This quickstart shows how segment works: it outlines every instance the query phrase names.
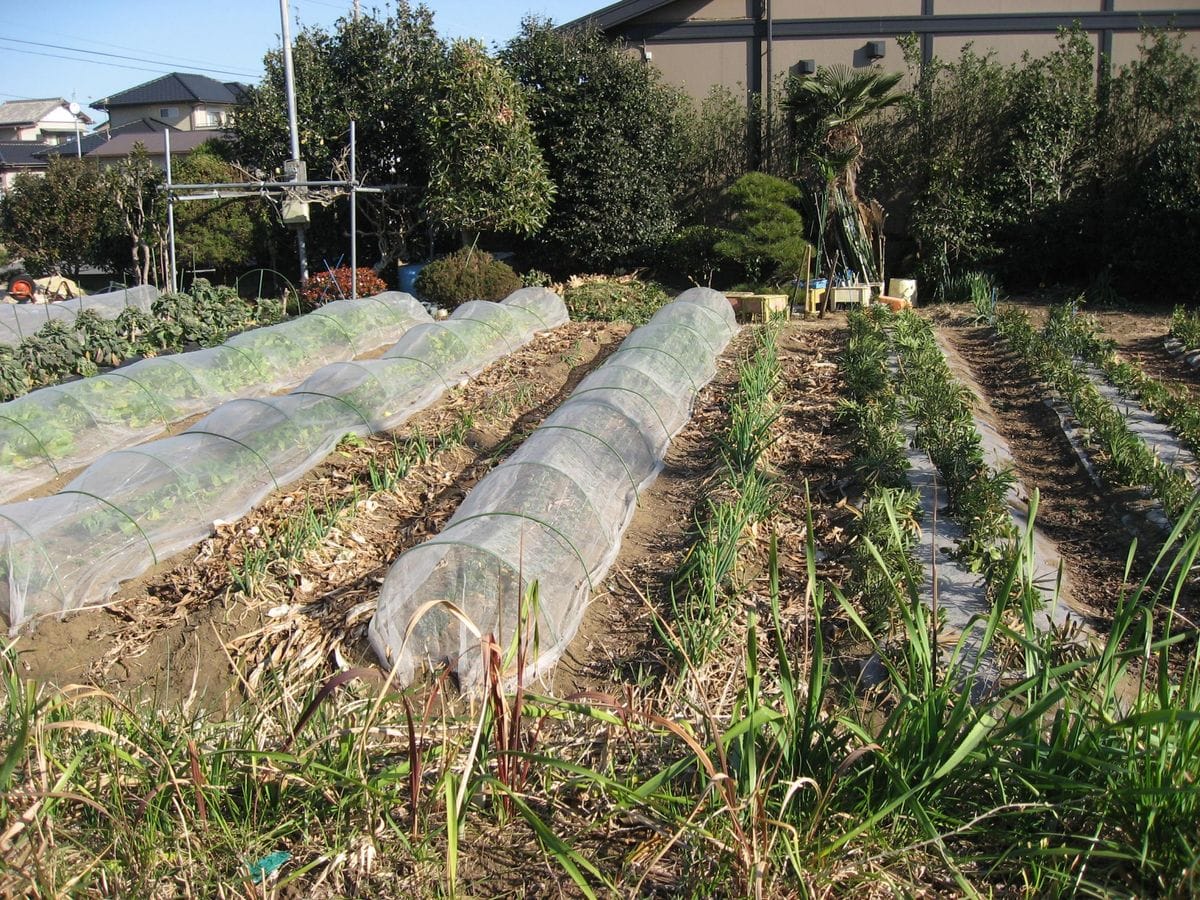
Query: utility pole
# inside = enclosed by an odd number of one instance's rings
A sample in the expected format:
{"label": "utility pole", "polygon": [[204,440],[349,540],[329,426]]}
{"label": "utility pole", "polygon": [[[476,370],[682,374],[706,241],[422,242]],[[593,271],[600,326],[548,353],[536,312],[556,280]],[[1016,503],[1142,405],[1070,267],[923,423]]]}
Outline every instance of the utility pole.
{"label": "utility pole", "polygon": [[[292,181],[306,181],[307,177],[300,155],[294,76],[290,35],[288,0],[280,0],[281,24],[286,96],[290,135]],[[306,283],[309,275],[304,226],[304,221],[297,221],[297,245],[300,273],[300,281],[302,285]],[[305,209],[305,220],[307,217],[307,209]]]}
{"label": "utility pole", "polygon": [[353,5],[353,21],[357,24],[359,20],[360,14],[360,0],[354,0]]}

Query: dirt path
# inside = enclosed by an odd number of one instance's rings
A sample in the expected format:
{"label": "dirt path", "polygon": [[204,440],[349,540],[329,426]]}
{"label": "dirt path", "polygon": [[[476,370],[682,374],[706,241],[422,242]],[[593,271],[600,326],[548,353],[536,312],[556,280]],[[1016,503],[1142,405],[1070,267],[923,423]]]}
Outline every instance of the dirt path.
{"label": "dirt path", "polygon": [[996,415],[995,425],[1009,442],[1020,481],[1040,492],[1039,527],[1058,547],[1068,571],[1076,607],[1102,617],[1114,607],[1124,584],[1124,566],[1131,539],[1121,521],[1122,510],[1111,498],[1099,490],[1078,461],[1054,413],[1045,404],[1043,391],[1025,365],[1001,346],[993,330],[985,328],[945,329],[944,334],[970,367],[976,383],[982,387]]}
{"label": "dirt path", "polygon": [[[123,587],[113,605],[42,622],[16,639],[21,668],[30,676],[60,684],[82,681],[149,695],[161,703],[196,697],[216,699],[234,685],[233,666],[243,673],[242,691],[253,693],[256,683],[287,665],[291,676],[323,673],[346,662],[373,663],[364,638],[378,586],[395,556],[440,530],[468,490],[571,392],[579,381],[613,351],[630,327],[613,323],[569,323],[496,364],[407,424],[398,434],[345,445],[319,467],[239,521],[225,526],[198,548],[179,555]],[[312,544],[290,559],[274,560],[251,597],[236,589],[234,574],[291,524],[306,517],[325,520],[310,536]],[[371,491],[371,474],[393,463],[397,443],[419,433],[427,438],[429,459],[416,462],[391,490]],[[439,437],[459,428],[462,440],[439,448]]]}
{"label": "dirt path", "polygon": [[1200,401],[1200,369],[1195,369],[1168,353],[1162,345],[1170,330],[1170,316],[1162,314],[1134,314],[1119,312],[1099,312],[1096,317],[1106,335],[1116,341],[1120,353],[1139,366],[1149,375],[1169,385],[1177,385],[1186,389],[1195,401]]}

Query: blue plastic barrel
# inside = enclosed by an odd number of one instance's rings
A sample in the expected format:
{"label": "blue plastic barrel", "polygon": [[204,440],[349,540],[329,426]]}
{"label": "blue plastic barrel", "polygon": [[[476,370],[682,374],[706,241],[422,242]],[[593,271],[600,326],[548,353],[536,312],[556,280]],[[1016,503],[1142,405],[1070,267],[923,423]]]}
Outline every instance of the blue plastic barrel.
{"label": "blue plastic barrel", "polygon": [[413,293],[416,280],[420,272],[428,264],[423,262],[405,265],[398,268],[398,289],[403,292]]}

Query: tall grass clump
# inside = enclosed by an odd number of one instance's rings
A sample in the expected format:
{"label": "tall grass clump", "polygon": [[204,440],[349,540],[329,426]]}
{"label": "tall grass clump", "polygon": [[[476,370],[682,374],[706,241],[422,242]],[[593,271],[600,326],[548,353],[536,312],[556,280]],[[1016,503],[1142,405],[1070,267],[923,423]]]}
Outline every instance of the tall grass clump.
{"label": "tall grass clump", "polygon": [[[661,822],[692,816],[685,834],[711,854],[680,889],[699,888],[714,871],[724,879],[718,891],[758,897],[793,890],[857,890],[882,883],[910,892],[933,872],[959,894],[986,895],[1019,883],[1031,894],[1187,894],[1196,889],[1200,836],[1193,825],[1200,808],[1200,672],[1194,630],[1179,632],[1174,603],[1200,540],[1177,528],[1161,569],[1171,574],[1158,586],[1143,581],[1122,598],[1107,635],[1067,653],[1057,637],[1035,627],[1036,598],[1017,589],[1015,616],[998,605],[983,621],[981,644],[967,653],[961,643],[946,663],[932,642],[931,613],[912,582],[891,578],[898,630],[884,644],[836,587],[817,581],[815,546],[808,546],[809,595],[815,617],[802,668],[780,609],[777,557],[772,556],[768,614],[748,622],[734,704],[728,716],[702,721],[705,743],[679,740],[683,759],[640,779],[635,794]],[[867,695],[846,698],[833,673],[822,620],[831,603],[874,648],[886,671],[885,682]],[[1015,557],[1003,578],[1013,587],[1032,578],[1027,558]],[[979,663],[993,654],[1007,661],[1010,674],[999,681]]]}
{"label": "tall grass clump", "polygon": [[969,302],[977,309],[991,300],[1000,287],[992,274],[982,271],[974,270],[951,274],[939,282],[935,289],[935,300],[941,302]]}

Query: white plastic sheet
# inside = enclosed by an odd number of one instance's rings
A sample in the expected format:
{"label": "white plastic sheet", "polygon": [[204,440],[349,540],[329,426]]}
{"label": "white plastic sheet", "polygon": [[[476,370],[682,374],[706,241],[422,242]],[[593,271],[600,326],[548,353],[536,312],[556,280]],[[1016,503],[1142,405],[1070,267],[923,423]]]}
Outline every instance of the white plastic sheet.
{"label": "white plastic sheet", "polygon": [[[399,684],[409,683],[422,666],[449,665],[467,691],[481,685],[485,665],[478,640],[447,605],[452,604],[484,635],[493,635],[504,652],[506,680],[516,678],[517,646],[526,643],[526,678],[533,678],[552,667],[578,629],[592,587],[601,580],[617,554],[640,493],[657,475],[671,439],[689,420],[695,395],[714,376],[716,360],[738,328],[729,301],[716,291],[700,288],[687,291],[629,336],[515,452],[474,488],[440,535],[404,553],[389,570],[369,632],[372,645],[385,666],[395,666]],[[536,609],[525,602],[535,581],[539,587]]]}
{"label": "white plastic sheet", "polygon": [[103,603],[121,583],[211,534],[214,520],[236,520],[274,489],[298,477],[324,458],[346,434],[366,434],[394,426],[436,399],[447,388],[463,382],[543,331],[568,320],[563,300],[544,289],[522,289],[500,304],[474,303],[459,307],[448,320],[414,326],[382,359],[326,365],[286,396],[240,399],[225,404],[180,435],[104,455],[55,495],[0,507],[0,609],[13,629],[32,617]]}
{"label": "white plastic sheet", "polygon": [[151,285],[141,285],[135,287],[42,304],[0,304],[0,344],[15,346],[25,339],[34,335],[42,326],[51,321],[71,322],[83,310],[91,310],[103,319],[116,319],[126,307],[136,307],[148,313],[159,294],[158,289]]}
{"label": "white plastic sheet", "polygon": [[39,389],[0,406],[0,502],[5,502],[95,460],[105,452],[139,443],[162,433],[169,426],[236,397],[264,396],[291,387],[323,365],[365,354],[394,343],[413,325],[433,321],[422,305],[407,293],[388,292],[368,298],[336,301],[294,320],[241,333],[214,348],[146,359],[102,375]]}

